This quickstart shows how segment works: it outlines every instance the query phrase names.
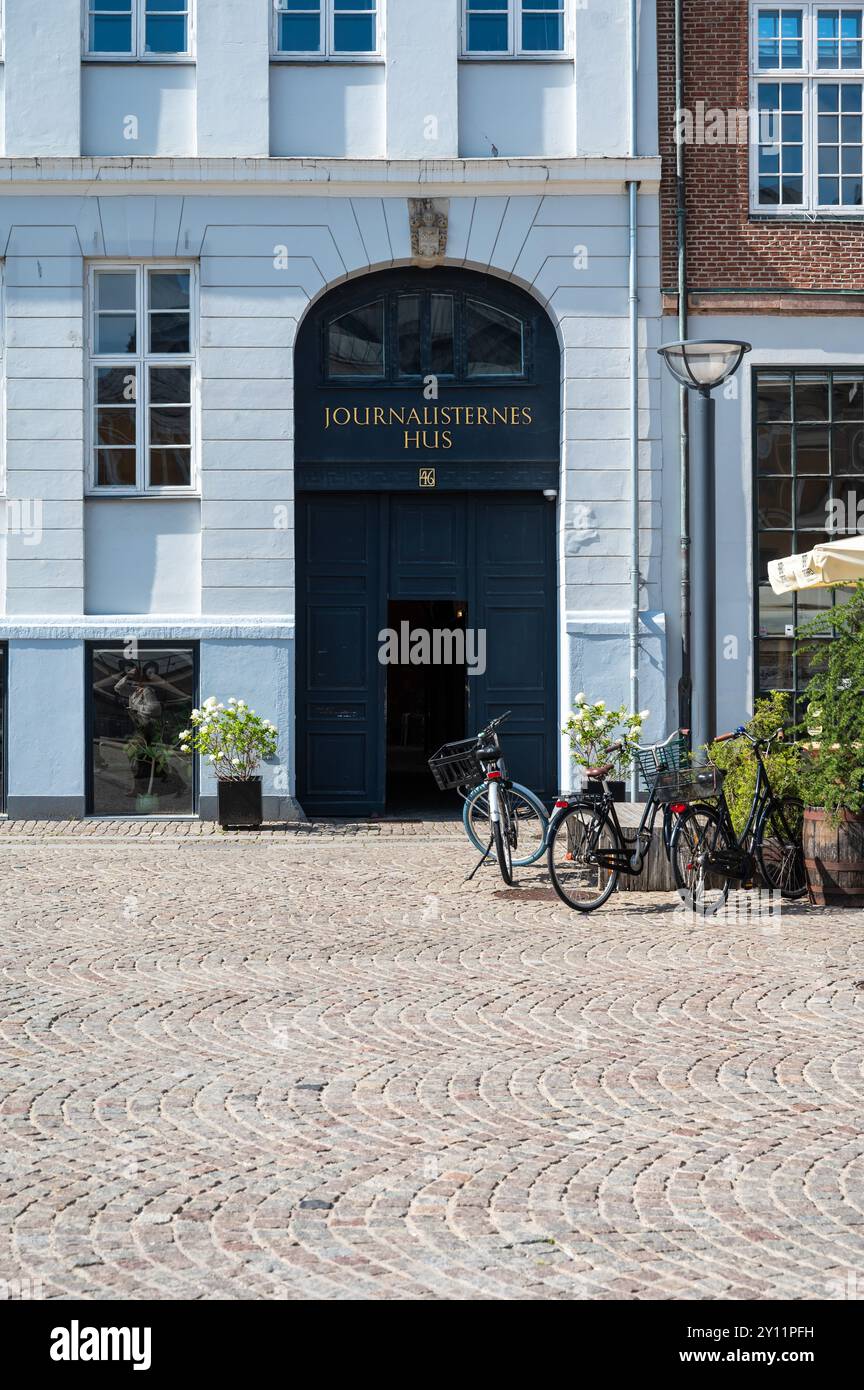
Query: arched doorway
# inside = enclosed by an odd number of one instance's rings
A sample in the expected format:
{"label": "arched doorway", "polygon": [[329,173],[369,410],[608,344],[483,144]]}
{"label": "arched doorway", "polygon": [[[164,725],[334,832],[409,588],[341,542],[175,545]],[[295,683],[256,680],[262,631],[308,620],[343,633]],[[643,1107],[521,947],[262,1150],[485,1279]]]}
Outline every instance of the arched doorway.
{"label": "arched doorway", "polygon": [[525,291],[491,276],[443,268],[383,271],[343,284],[320,299],[302,323],[296,346],[297,797],[309,814],[362,815],[429,800],[434,791],[425,760],[444,741],[470,735],[496,715],[512,709],[504,743],[512,774],[550,798],[555,792],[557,761],[557,591],[555,525],[560,449],[560,349],[549,317]]}

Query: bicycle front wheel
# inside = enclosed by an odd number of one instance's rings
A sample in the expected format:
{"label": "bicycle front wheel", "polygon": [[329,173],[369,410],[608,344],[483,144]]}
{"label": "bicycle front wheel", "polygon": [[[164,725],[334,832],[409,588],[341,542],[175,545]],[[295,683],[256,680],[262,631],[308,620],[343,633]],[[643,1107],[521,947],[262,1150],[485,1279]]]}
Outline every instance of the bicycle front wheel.
{"label": "bicycle front wheel", "polygon": [[671,861],[677,888],[687,907],[699,916],[712,916],[724,906],[728,897],[730,880],[723,871],[712,866],[712,856],[719,852],[727,852],[734,847],[717,811],[709,805],[693,804],[680,816],[673,832],[671,846]]}
{"label": "bicycle front wheel", "polygon": [[[516,842],[512,855],[513,867],[525,867],[537,861],[545,851],[549,817],[542,802],[528,788],[514,783],[508,790],[511,816]],[[484,781],[467,796],[463,811],[463,825],[470,840],[480,854],[494,854],[494,844],[490,850],[490,843],[493,839],[489,814],[488,788]]]}
{"label": "bicycle front wheel", "polygon": [[607,856],[620,849],[618,837],[607,813],[588,802],[574,804],[550,826],[547,860],[549,872],[557,895],[569,908],[586,913],[596,910],[604,904],[615,890],[619,879],[619,869],[597,861],[597,855]]}
{"label": "bicycle front wheel", "polygon": [[760,817],[757,828],[754,849],[761,873],[768,888],[781,893],[782,897],[793,900],[803,897],[808,889],[802,841],[804,807],[801,801],[793,797],[777,797],[768,803]]}
{"label": "bicycle front wheel", "polygon": [[513,884],[513,868],[511,835],[506,808],[501,806],[499,819],[495,820],[492,825],[494,849],[500,872],[504,883],[509,886]]}

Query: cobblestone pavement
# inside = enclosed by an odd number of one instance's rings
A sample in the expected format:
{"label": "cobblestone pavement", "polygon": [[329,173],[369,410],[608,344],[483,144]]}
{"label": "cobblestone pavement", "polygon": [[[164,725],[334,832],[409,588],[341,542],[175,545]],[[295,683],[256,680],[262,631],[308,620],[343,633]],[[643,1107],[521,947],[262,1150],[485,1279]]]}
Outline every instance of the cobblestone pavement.
{"label": "cobblestone pavement", "polygon": [[8,1293],[53,1298],[594,1298],[699,1299],[860,1297],[864,1287],[864,1143],[861,1132],[864,914],[795,907],[776,920],[693,925],[667,897],[622,896],[590,920],[575,916],[545,894],[540,871],[522,871],[521,888],[507,894],[490,868],[463,885],[474,854],[450,824],[368,833],[265,833],[248,841],[156,825],[133,835],[100,830],[0,828],[0,918],[2,922],[0,1272]]}

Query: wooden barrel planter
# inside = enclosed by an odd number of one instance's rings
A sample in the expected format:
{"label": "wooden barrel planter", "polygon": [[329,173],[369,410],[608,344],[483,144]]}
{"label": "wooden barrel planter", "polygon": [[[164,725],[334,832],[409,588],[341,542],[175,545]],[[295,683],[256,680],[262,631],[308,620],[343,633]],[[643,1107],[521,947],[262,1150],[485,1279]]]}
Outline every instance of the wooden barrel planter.
{"label": "wooden barrel planter", "polygon": [[843,812],[838,823],[832,823],[824,810],[809,808],[804,812],[803,843],[805,862],[812,900],[818,906],[864,907],[864,816]]}

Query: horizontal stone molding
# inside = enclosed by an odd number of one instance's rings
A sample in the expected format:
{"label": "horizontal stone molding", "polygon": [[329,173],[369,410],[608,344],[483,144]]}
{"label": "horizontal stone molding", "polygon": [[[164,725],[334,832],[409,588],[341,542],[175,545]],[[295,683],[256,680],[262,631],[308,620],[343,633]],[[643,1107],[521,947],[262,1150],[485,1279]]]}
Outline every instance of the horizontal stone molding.
{"label": "horizontal stone molding", "polygon": [[295,629],[293,618],[281,621],[265,617],[166,617],[134,615],[116,618],[85,617],[70,619],[28,617],[0,618],[0,640],[122,640],[126,637],[148,640],[257,640],[281,641],[294,639]]}
{"label": "horizontal stone molding", "polygon": [[129,158],[114,157],[0,159],[0,181],[6,193],[38,186],[97,184],[100,197],[110,193],[113,187],[124,194],[132,184],[138,191],[165,189],[213,192],[253,185],[259,193],[271,189],[283,195],[294,188],[302,196],[314,192],[342,197],[354,190],[369,193],[385,187],[390,195],[416,196],[419,187],[435,188],[440,196],[455,195],[481,187],[486,193],[531,190],[566,192],[608,191],[636,181],[642,193],[658,193],[661,167],[660,156],[544,158],[521,157],[421,160],[298,158],[190,158],[154,157]]}

